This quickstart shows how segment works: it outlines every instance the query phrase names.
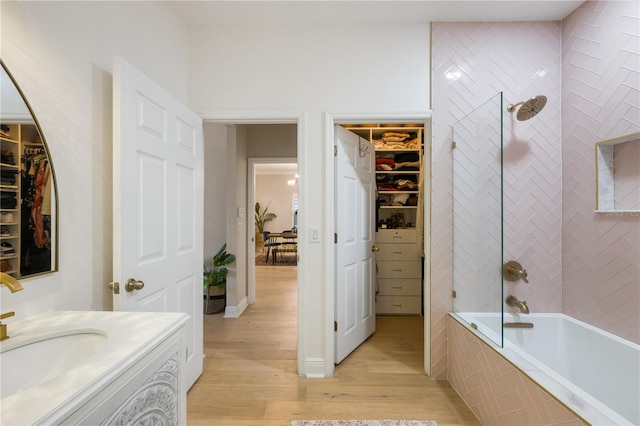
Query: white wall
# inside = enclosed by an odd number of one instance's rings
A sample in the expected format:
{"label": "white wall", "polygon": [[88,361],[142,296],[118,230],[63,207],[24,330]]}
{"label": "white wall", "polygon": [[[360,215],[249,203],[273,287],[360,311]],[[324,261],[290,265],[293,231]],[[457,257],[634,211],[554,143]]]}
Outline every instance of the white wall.
{"label": "white wall", "polygon": [[[249,158],[297,158],[297,130],[295,125],[287,124],[273,124],[263,125],[257,124],[245,126],[247,130],[248,154]],[[264,207],[272,200],[269,211],[276,213],[276,219],[266,224],[265,229],[274,232],[279,232],[286,229],[291,228],[291,195],[299,190],[297,185],[293,187],[287,186],[287,180],[294,179],[294,174],[276,176],[256,175],[255,190],[255,198]]]}
{"label": "white wall", "polygon": [[288,186],[287,181],[295,177],[291,174],[262,174],[256,176],[256,187],[255,192],[256,200],[261,203],[261,209],[269,203],[269,211],[276,214],[276,218],[265,225],[265,230],[272,232],[280,232],[289,229],[293,226],[292,197],[297,191],[297,185],[293,186]]}
{"label": "white wall", "polygon": [[204,138],[204,232],[203,242],[204,252],[204,261],[207,265],[211,265],[213,257],[226,241],[226,230],[227,226],[226,219],[226,200],[228,189],[226,184],[227,168],[227,126],[222,124],[206,123],[203,130]]}
{"label": "white wall", "polygon": [[[107,310],[111,308],[111,296],[105,284],[112,279],[111,231],[112,193],[111,179],[112,143],[112,59],[116,54],[124,57],[179,99],[185,101],[187,92],[187,35],[181,22],[160,2],[1,2],[1,56],[25,93],[41,124],[53,158],[59,190],[60,273],[24,280],[24,291],[9,295],[6,289],[1,290],[2,311],[16,310],[16,317],[7,322],[52,309]],[[144,32],[139,26],[144,21]]]}
{"label": "white wall", "polygon": [[[197,112],[226,111],[228,117],[238,110],[264,111],[266,117],[277,111],[295,111],[305,113],[306,123],[300,144],[305,148],[298,153],[300,172],[300,244],[306,258],[314,260],[300,266],[301,299],[299,309],[306,314],[299,333],[305,338],[300,349],[305,363],[319,367],[311,373],[323,374],[327,351],[327,313],[323,301],[329,286],[333,286],[331,241],[328,237],[333,230],[333,217],[327,217],[327,198],[334,188],[325,188],[325,174],[333,174],[333,164],[324,140],[324,112],[380,115],[384,113],[427,113],[429,105],[430,24],[426,23],[389,26],[358,24],[319,25],[315,24],[233,25],[191,31],[189,46],[189,106]],[[305,233],[310,226],[321,227],[323,239],[319,244],[306,244]]]}
{"label": "white wall", "polygon": [[294,158],[297,156],[297,129],[295,125],[287,124],[268,124],[264,125],[258,124],[246,126],[247,130],[248,154],[249,157],[276,157],[283,158],[287,157]]}
{"label": "white wall", "polygon": [[[246,256],[243,254],[247,252],[247,217],[251,218],[251,215],[247,216],[246,198],[247,166],[247,152],[246,129],[242,126],[227,126],[226,176],[221,177],[216,184],[224,186],[226,195],[226,233],[227,251],[236,255],[236,261],[229,266],[229,273],[227,281],[227,306],[225,316],[237,317],[247,305],[247,291]],[[242,218],[238,216],[238,208],[243,208],[245,212]]]}

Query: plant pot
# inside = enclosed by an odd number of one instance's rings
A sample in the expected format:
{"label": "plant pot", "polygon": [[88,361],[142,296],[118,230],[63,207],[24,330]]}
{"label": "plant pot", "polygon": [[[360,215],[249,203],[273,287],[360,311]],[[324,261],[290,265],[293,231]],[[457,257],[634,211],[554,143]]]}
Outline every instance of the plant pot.
{"label": "plant pot", "polygon": [[221,312],[225,309],[226,305],[226,286],[212,286],[208,286],[203,295],[204,300],[204,304],[203,308],[205,314],[216,314]]}
{"label": "plant pot", "polygon": [[264,243],[263,234],[259,232],[255,232],[255,251],[257,252],[259,251],[264,252]]}

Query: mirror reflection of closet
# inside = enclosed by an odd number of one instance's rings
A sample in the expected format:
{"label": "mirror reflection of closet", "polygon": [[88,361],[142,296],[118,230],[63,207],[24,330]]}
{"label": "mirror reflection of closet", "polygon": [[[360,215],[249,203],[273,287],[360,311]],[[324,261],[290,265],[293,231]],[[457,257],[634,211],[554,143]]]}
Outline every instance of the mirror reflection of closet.
{"label": "mirror reflection of closet", "polygon": [[18,279],[57,271],[57,193],[53,167],[41,129],[24,95],[2,60],[0,74],[0,190],[1,194],[0,215],[0,270]]}

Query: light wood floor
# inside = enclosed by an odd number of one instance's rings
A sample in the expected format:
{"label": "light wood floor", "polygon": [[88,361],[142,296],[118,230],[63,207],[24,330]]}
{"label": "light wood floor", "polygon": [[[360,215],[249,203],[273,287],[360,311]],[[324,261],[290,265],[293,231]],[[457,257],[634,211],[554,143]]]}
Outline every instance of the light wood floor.
{"label": "light wood floor", "polygon": [[188,393],[188,425],[289,425],[290,420],[311,419],[413,419],[436,420],[439,426],[456,425],[476,425],[480,423],[448,383],[429,379],[423,372],[423,317],[379,316],[376,333],[338,366],[334,377],[325,379],[309,379],[298,376],[296,368],[296,268],[284,266],[259,266],[256,271],[256,303],[248,308],[239,319],[224,319],[222,314],[204,316],[204,373]]}

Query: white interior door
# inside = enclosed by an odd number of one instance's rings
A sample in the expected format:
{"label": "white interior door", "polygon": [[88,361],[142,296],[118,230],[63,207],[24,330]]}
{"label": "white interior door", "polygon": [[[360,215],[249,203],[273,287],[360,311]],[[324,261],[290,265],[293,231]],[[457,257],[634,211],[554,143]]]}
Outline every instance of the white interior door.
{"label": "white interior door", "polygon": [[[187,331],[187,388],[191,386],[203,371],[203,295],[202,284],[203,240],[203,153],[202,120],[147,77],[121,58],[114,60],[114,154],[114,173],[113,255],[114,281],[119,283],[119,293],[114,292],[114,311],[183,312],[190,315]],[[126,289],[126,282],[131,279],[137,283],[134,289]]]}
{"label": "white interior door", "polygon": [[335,134],[337,150],[336,163],[336,225],[337,229],[336,262],[335,320],[337,324],[335,338],[335,362],[339,363],[375,331],[375,262],[373,254],[375,227],[374,195],[375,187],[375,164],[373,144],[340,126],[335,126]]}

